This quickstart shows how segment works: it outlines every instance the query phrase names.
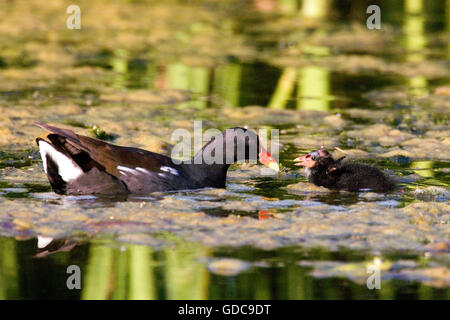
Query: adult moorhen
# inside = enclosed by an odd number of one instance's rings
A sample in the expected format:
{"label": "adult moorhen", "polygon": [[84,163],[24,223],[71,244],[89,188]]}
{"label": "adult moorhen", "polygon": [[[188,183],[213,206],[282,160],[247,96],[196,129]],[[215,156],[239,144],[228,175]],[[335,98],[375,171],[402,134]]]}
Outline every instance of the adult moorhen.
{"label": "adult moorhen", "polygon": [[[275,170],[279,170],[277,162],[263,147],[260,142],[257,134],[243,128],[237,128],[227,129],[215,137],[208,143],[190,160],[178,163],[174,163],[170,157],[137,148],[117,146],[92,138],[76,134],[72,131],[36,122],[36,125],[50,132],[47,137],[49,141],[40,138],[36,139],[42,159],[44,168],[53,191],[59,194],[70,194],[74,195],[91,194],[102,194],[107,195],[132,193],[143,194],[159,191],[166,191],[195,189],[208,187],[225,188],[226,175],[230,164],[240,160],[257,160]],[[223,155],[216,161],[211,163],[211,157],[223,149]],[[230,157],[230,152],[235,152]],[[243,146],[242,150],[237,147]]]}
{"label": "adult moorhen", "polygon": [[305,166],[308,179],[308,181],[318,186],[322,186],[330,189],[356,191],[363,189],[369,189],[376,192],[387,192],[395,189],[395,184],[384,174],[378,169],[372,166],[358,163],[342,163],[343,157],[336,160],[332,158],[329,152],[322,148],[294,159],[297,166]]}

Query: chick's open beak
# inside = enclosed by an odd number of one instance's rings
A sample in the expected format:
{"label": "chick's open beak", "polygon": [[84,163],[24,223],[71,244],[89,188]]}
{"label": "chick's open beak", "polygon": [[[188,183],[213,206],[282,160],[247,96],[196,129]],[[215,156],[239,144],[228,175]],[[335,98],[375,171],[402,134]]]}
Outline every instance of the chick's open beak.
{"label": "chick's open beak", "polygon": [[314,161],[311,160],[311,158],[310,154],[305,154],[307,155],[304,155],[295,159],[294,160],[296,166],[302,166],[309,167],[313,167]]}
{"label": "chick's open beak", "polygon": [[259,154],[259,161],[263,164],[267,166],[273,170],[277,172],[279,172],[279,166],[275,159],[262,147],[261,146],[261,151]]}

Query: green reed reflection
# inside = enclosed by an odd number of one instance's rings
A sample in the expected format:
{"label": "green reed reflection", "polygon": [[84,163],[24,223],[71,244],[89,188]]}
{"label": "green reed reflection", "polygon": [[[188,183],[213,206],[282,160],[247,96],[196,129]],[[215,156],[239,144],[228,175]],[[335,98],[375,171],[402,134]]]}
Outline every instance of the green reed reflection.
{"label": "green reed reflection", "polygon": [[[118,299],[149,300],[162,298],[162,292],[157,290],[156,279],[159,273],[156,269],[155,254],[151,248],[140,245],[124,245],[120,250],[100,244],[92,244],[89,248],[89,257],[86,265],[82,293],[82,299]],[[209,295],[208,291],[209,283],[209,274],[204,262],[205,258],[209,255],[209,251],[206,247],[196,244],[187,244],[177,241],[177,245],[163,250],[164,256],[163,265],[164,299],[207,299]]]}
{"label": "green reed reflection", "polygon": [[410,167],[412,168],[415,173],[423,177],[430,178],[430,177],[434,177],[433,166],[434,162],[432,161],[416,161],[412,162]]}
{"label": "green reed reflection", "polygon": [[[424,61],[427,57],[422,53],[426,45],[425,26],[424,5],[423,0],[406,0],[404,4],[405,8],[405,19],[403,29],[405,36],[405,43],[408,53],[406,57],[407,61],[416,62]],[[426,78],[423,76],[415,76],[408,79],[409,84],[415,94],[421,95],[426,94],[427,82]]]}
{"label": "green reed reflection", "polygon": [[315,66],[307,66],[300,69],[298,79],[297,102],[297,108],[301,110],[308,110],[329,111],[329,103],[328,99],[330,92],[330,86],[329,71],[323,67]]}
{"label": "green reed reflection", "polygon": [[287,15],[291,15],[295,14],[298,10],[298,1],[296,0],[278,0],[280,10],[283,14]]}
{"label": "green reed reflection", "polygon": [[328,8],[330,4],[330,1],[326,0],[303,0],[302,2],[303,4],[301,9],[301,13],[303,17],[307,18],[316,19],[321,19],[325,17],[327,13]]}
{"label": "green reed reflection", "polygon": [[113,87],[120,89],[125,87],[128,77],[128,60],[129,54],[127,50],[123,49],[117,49],[113,51],[113,56],[110,60],[110,64],[114,72]]}
{"label": "green reed reflection", "polygon": [[193,67],[180,63],[167,65],[167,75],[168,85],[170,89],[175,89],[192,92],[195,97],[191,102],[180,105],[182,107],[187,105],[199,108],[203,108],[207,107],[207,101],[205,98],[209,94],[211,71],[205,67]]}
{"label": "green reed reflection", "polygon": [[155,282],[154,277],[154,273],[153,252],[149,247],[134,245],[128,247],[129,257],[129,292],[128,299],[137,300],[152,300],[156,298]]}
{"label": "green reed reflection", "polygon": [[14,239],[1,237],[0,240],[0,300],[12,299],[16,299],[20,298],[19,291],[19,265],[17,260],[16,249],[16,242]]}
{"label": "green reed reflection", "polygon": [[115,286],[112,298],[116,300],[123,300],[127,298],[129,286],[128,285],[128,276],[127,278],[129,263],[129,255],[127,251],[120,250],[115,256],[115,269],[114,280]]}
{"label": "green reed reflection", "polygon": [[204,263],[198,260],[208,256],[208,249],[200,245],[182,245],[175,248],[168,248],[164,250],[166,261],[166,265],[164,269],[164,275],[167,294],[166,299],[187,299],[200,300],[208,298],[209,275]]}
{"label": "green reed reflection", "polygon": [[153,251],[149,248],[144,246],[134,245],[126,246],[124,251],[115,249],[104,245],[94,244],[89,247],[89,258],[87,262],[85,278],[82,291],[82,298],[88,300],[111,299],[121,299],[146,300],[155,299],[156,295],[154,275]]}
{"label": "green reed reflection", "polygon": [[296,99],[297,103],[297,109],[302,110],[308,110],[329,111],[329,104],[330,86],[329,71],[322,67],[316,66],[307,66],[299,69],[293,68],[285,68],[280,77],[275,90],[270,100],[268,107],[275,109],[285,109],[290,98],[294,90],[294,85],[297,79],[297,95]]}
{"label": "green reed reflection", "polygon": [[294,89],[295,80],[297,76],[297,70],[294,68],[285,68],[282,73],[279,79],[278,83],[269,103],[268,107],[274,109],[285,109],[288,101],[290,98]]}
{"label": "green reed reflection", "polygon": [[231,107],[239,106],[240,90],[240,86],[242,69],[241,65],[237,64],[228,64],[221,66],[217,67],[214,72],[214,77],[213,90],[214,94],[221,98],[221,102],[228,106],[233,106]]}
{"label": "green reed reflection", "polygon": [[89,256],[85,273],[83,277],[84,280],[82,286],[82,299],[89,300],[99,300],[108,299],[110,296],[110,290],[113,263],[113,255],[114,249],[100,244],[92,244],[89,249]]}

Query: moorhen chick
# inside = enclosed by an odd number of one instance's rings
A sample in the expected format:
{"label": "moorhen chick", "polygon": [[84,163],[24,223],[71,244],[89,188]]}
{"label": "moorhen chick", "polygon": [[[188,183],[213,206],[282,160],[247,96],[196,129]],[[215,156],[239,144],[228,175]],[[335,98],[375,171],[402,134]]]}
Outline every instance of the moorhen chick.
{"label": "moorhen chick", "polygon": [[336,160],[332,158],[329,152],[322,148],[294,159],[296,166],[305,166],[308,181],[318,186],[322,186],[331,189],[339,190],[358,191],[364,189],[369,189],[376,192],[387,192],[393,190],[395,186],[394,182],[390,179],[378,169],[372,166],[358,163],[342,163],[343,157]]}
{"label": "moorhen chick", "polygon": [[[92,138],[76,134],[72,131],[36,122],[36,125],[50,132],[47,136],[48,141],[37,137],[36,142],[39,147],[44,169],[54,192],[61,194],[81,195],[86,194],[112,195],[121,194],[145,194],[153,192],[195,189],[208,187],[219,188],[224,188],[228,169],[231,163],[241,160],[257,160],[275,170],[279,170],[277,162],[263,147],[257,134],[246,129],[237,127],[225,130],[210,141],[191,159],[187,161],[174,163],[171,158],[163,155],[137,148],[118,146]],[[218,161],[213,162],[210,157],[219,154]],[[218,152],[223,151],[222,157]],[[238,150],[238,146],[244,147]]]}

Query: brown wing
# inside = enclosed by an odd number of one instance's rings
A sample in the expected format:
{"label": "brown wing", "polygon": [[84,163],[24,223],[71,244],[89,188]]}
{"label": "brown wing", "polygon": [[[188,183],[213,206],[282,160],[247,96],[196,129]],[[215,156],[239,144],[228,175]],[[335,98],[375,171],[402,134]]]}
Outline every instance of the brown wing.
{"label": "brown wing", "polygon": [[138,167],[146,169],[155,172],[161,172],[161,166],[172,166],[174,165],[169,157],[141,149],[135,148],[117,146],[100,140],[81,135],[75,134],[72,130],[59,128],[39,122],[35,122],[36,125],[50,132],[60,137],[49,137],[54,144],[56,139],[60,147],[77,162],[77,157],[83,158],[84,152],[107,172],[115,177],[120,178],[120,174],[117,167],[122,166],[134,169]]}

